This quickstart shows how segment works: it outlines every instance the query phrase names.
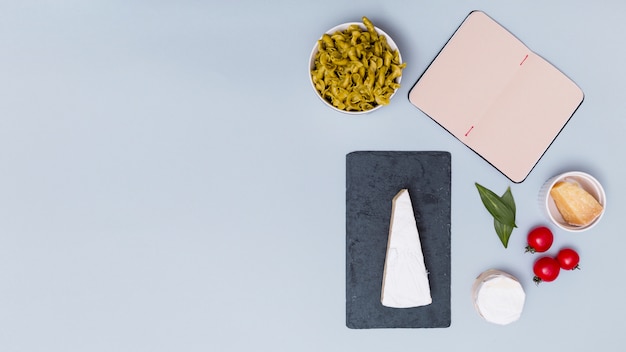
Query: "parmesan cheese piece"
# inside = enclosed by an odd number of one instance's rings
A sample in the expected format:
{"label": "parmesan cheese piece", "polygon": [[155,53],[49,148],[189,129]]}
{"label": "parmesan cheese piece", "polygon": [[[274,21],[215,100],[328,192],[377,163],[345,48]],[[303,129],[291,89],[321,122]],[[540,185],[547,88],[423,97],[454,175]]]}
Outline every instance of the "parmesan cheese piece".
{"label": "parmesan cheese piece", "polygon": [[408,308],[428,305],[432,303],[428,275],[425,265],[421,244],[410,197],[407,189],[402,189],[394,198],[392,204],[392,210],[382,285],[381,302],[383,306],[395,308]]}
{"label": "parmesan cheese piece", "polygon": [[550,193],[560,214],[567,223],[577,226],[586,226],[595,220],[603,212],[603,206],[590,194],[579,185],[571,182],[558,182],[551,188]]}

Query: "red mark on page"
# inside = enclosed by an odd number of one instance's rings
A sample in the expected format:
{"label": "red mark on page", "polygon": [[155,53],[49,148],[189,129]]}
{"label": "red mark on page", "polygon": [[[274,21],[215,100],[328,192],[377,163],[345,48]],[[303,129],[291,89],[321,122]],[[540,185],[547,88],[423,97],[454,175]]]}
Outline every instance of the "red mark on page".
{"label": "red mark on page", "polygon": [[519,65],[521,66],[526,60],[527,59],[529,55],[527,53],[526,55],[520,63]]}
{"label": "red mark on page", "polygon": [[473,124],[465,134],[464,136],[465,136],[466,138],[473,129],[474,127]]}

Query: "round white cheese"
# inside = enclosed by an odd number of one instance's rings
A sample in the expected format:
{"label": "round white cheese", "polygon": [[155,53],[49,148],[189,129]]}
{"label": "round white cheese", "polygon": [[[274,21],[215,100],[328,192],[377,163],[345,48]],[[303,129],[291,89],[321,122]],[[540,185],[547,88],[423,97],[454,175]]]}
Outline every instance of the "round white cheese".
{"label": "round white cheese", "polygon": [[525,293],[523,288],[517,279],[508,273],[498,270],[492,269],[484,272],[478,276],[473,286],[473,297],[474,305],[479,315],[489,322],[501,325],[506,325],[516,321],[520,318],[525,302]]}

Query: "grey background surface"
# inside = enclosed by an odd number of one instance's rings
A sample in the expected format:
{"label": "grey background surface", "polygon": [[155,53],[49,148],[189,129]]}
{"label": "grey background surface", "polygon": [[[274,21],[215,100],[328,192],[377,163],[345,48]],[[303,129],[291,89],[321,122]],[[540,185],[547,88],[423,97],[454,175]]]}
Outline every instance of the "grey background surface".
{"label": "grey background surface", "polygon": [[[37,1],[0,1],[0,350],[5,351],[373,351],[407,349],[442,351],[490,349],[588,351],[600,344],[605,351],[619,350],[626,340],[622,331],[626,289],[622,278],[625,238],[623,234],[624,184],[626,50],[624,44],[626,3],[618,1],[303,1]],[[444,150],[452,154],[452,325],[445,329],[401,329],[351,330],[345,327],[345,154],[357,150]],[[486,12],[573,79],[585,93],[585,101],[526,180],[515,185],[407,102],[410,88],[471,9]],[[358,21],[364,14],[393,37],[407,63],[402,86],[389,107],[359,118],[335,113],[319,102],[308,81],[307,60],[316,39],[329,28],[343,22]],[[605,217],[594,230],[576,235],[556,230],[553,251],[567,244],[580,250],[582,271],[562,274],[558,281],[537,287],[531,282],[533,256],[523,253],[525,234],[531,227],[547,223],[536,203],[541,184],[556,173],[572,170],[588,171],[603,183],[609,200]],[[475,312],[470,299],[471,283],[480,272],[496,267],[518,276],[527,291],[526,308],[520,321],[505,327],[487,324]],[[492,229],[492,220],[480,203],[474,181],[501,193],[510,185],[517,202],[518,225],[505,251]]]}

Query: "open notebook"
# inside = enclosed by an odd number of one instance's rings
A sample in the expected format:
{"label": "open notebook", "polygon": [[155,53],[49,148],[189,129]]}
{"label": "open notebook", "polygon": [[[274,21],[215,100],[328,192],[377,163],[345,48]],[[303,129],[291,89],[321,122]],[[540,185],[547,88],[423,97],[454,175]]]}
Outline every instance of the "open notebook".
{"label": "open notebook", "polygon": [[550,63],[532,51],[513,35],[483,12],[471,12],[410,91],[409,101],[514,182],[518,183],[524,180],[582,102],[584,95],[579,87]]}

